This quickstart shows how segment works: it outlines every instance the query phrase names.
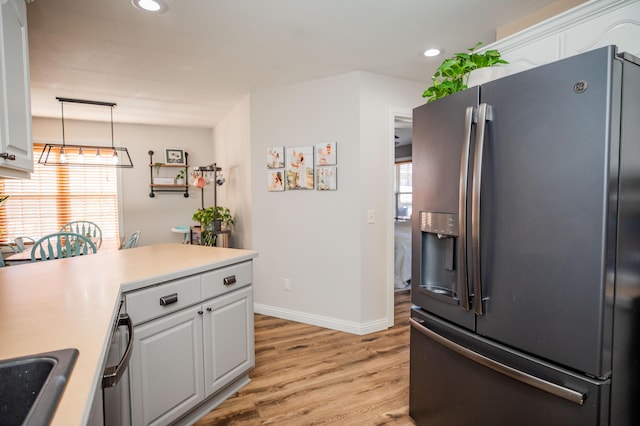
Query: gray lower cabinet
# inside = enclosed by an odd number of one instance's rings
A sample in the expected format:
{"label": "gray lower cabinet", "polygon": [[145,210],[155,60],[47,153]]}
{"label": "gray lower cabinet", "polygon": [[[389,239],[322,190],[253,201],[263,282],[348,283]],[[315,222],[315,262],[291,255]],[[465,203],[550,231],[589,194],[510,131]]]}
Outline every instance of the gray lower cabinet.
{"label": "gray lower cabinet", "polygon": [[[222,402],[248,380],[248,372],[255,365],[254,343],[253,302],[251,281],[251,261],[141,290],[126,297],[128,314],[136,321],[136,311],[139,323],[134,327],[134,347],[129,365],[131,400],[131,419],[133,425],[163,425],[189,422]],[[163,316],[157,314],[165,309]]]}
{"label": "gray lower cabinet", "polygon": [[204,339],[204,371],[206,396],[212,395],[232,382],[241,374],[254,366],[255,361],[252,287],[246,287],[232,293],[216,298],[204,303],[204,325],[203,329]]}
{"label": "gray lower cabinet", "polygon": [[132,415],[132,425],[158,425],[167,424],[183,415],[204,399],[204,376],[202,328],[201,306],[196,306],[148,323],[134,329],[134,349],[129,366],[131,383]]}

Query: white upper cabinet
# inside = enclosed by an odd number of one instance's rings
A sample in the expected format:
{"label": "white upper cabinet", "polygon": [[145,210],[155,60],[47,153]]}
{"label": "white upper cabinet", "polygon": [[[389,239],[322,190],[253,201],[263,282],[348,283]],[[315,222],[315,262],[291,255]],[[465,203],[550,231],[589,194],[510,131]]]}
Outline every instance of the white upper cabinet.
{"label": "white upper cabinet", "polygon": [[618,51],[640,56],[640,0],[599,0],[588,1],[564,13],[560,14],[505,38],[485,47],[485,49],[498,49],[509,64],[504,67],[511,74],[601,47],[608,45],[617,45]]}
{"label": "white upper cabinet", "polygon": [[29,178],[33,168],[29,71],[29,64],[26,5],[24,0],[0,0],[0,177]]}

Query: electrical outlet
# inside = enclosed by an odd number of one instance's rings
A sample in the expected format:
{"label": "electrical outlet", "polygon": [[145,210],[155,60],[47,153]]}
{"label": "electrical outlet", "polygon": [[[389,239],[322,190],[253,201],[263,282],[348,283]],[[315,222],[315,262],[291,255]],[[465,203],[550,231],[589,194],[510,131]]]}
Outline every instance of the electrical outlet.
{"label": "electrical outlet", "polygon": [[375,214],[374,210],[368,210],[367,217],[367,222],[368,224],[372,224],[375,223]]}
{"label": "electrical outlet", "polygon": [[291,291],[291,281],[289,278],[285,278],[283,282],[283,290],[287,292]]}

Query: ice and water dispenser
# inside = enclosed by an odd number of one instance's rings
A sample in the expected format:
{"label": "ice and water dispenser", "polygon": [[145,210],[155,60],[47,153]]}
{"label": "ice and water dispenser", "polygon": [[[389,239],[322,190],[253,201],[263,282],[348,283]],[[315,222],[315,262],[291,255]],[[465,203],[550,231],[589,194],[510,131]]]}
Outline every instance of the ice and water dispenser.
{"label": "ice and water dispenser", "polygon": [[432,296],[451,304],[458,304],[460,297],[458,293],[457,248],[459,235],[458,224],[458,214],[446,213],[420,212],[420,227],[421,241],[420,288],[427,291]]}

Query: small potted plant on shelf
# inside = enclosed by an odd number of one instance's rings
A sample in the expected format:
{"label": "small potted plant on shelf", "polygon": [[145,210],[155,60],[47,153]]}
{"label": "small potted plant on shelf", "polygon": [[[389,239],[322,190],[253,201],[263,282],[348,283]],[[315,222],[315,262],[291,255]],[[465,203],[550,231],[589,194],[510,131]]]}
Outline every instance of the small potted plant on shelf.
{"label": "small potted plant on shelf", "polygon": [[185,183],[185,171],[184,169],[180,169],[175,178],[175,183],[178,185],[184,185]]}
{"label": "small potted plant on shelf", "polygon": [[495,49],[488,50],[482,53],[474,51],[483,44],[479,42],[473,47],[468,49],[469,53],[457,53],[452,57],[444,60],[437,69],[432,78],[433,85],[424,91],[423,97],[426,98],[428,103],[468,88],[468,82],[470,73],[475,70],[493,66],[497,64],[508,64],[508,62],[501,58],[501,54]]}

